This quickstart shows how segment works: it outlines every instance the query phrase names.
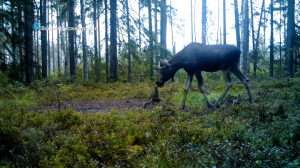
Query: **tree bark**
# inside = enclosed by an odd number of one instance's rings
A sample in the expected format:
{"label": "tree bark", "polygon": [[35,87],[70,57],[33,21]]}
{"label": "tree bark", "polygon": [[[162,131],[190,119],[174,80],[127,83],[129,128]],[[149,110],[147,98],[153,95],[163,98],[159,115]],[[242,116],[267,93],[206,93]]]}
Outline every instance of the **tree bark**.
{"label": "tree bark", "polygon": [[11,27],[12,34],[11,38],[12,48],[12,55],[13,63],[15,66],[17,62],[16,55],[16,48],[15,33],[15,21],[14,14],[15,2],[13,1],[11,1],[11,14],[12,20],[11,18],[11,23],[12,29]]}
{"label": "tree bark", "polygon": [[26,5],[26,9],[24,13],[25,21],[25,40],[26,38],[25,45],[25,53],[26,71],[26,82],[30,84],[32,83],[34,78],[32,77],[34,76],[33,71],[33,28],[32,30],[33,20],[34,16],[33,15],[34,6],[32,1],[28,1]]}
{"label": "tree bark", "polygon": [[238,8],[238,4],[237,0],[234,0],[235,14],[235,22],[236,36],[237,47],[240,49],[241,45],[240,47],[240,35],[239,20],[239,15]]}
{"label": "tree bark", "polygon": [[[73,30],[69,30],[69,51],[70,67],[70,73],[71,77],[76,77],[75,69],[75,65],[74,50],[74,32]],[[74,0],[70,0],[69,3],[69,23],[68,21],[69,27],[74,27]]]}
{"label": "tree bark", "polygon": [[254,27],[254,22],[253,17],[254,19],[253,12],[253,2],[254,1],[250,0],[251,14],[251,24],[252,38],[252,48],[254,52],[255,46],[255,42]]}
{"label": "tree bark", "polygon": [[295,7],[295,0],[288,0],[288,6],[287,23],[287,40],[286,44],[287,52],[287,57],[288,59],[286,61],[287,73],[288,71],[287,76],[292,77],[293,77],[293,50],[295,31],[295,11],[294,13]]}
{"label": "tree bark", "polygon": [[99,63],[98,58],[97,43],[97,18],[96,16],[97,8],[96,4],[97,6],[96,0],[93,0],[93,15],[94,31],[94,46],[95,54],[94,52],[95,64],[95,70],[94,68],[95,72],[96,82],[99,82],[100,78],[99,80],[99,65],[98,65]]}
{"label": "tree bark", "polygon": [[217,37],[216,44],[219,44],[219,0],[218,1],[218,17],[217,30]]}
{"label": "tree bark", "polygon": [[273,32],[274,34],[273,29],[273,0],[271,0],[271,6],[270,4],[271,14],[271,22],[270,20],[271,25],[271,29],[270,32],[271,30],[270,45],[270,67],[269,76],[272,77],[273,77],[273,70],[274,58],[273,53],[274,55],[274,43]]}
{"label": "tree bark", "polygon": [[152,21],[151,6],[151,0],[146,1],[149,3],[147,3],[148,7],[148,11],[149,25],[149,38],[150,44],[149,49],[150,55],[149,60],[150,58],[150,80],[153,80],[153,74],[154,76],[153,67],[153,38],[152,25]]}
{"label": "tree bark", "polygon": [[[157,2],[158,4],[157,0],[154,1],[155,5],[155,36],[154,34],[155,38],[155,50],[154,48],[155,52],[155,64],[157,67],[159,63],[158,52],[158,30],[157,25],[158,27],[157,22],[157,13],[158,7]],[[159,75],[157,72],[157,76]]]}
{"label": "tree bark", "polygon": [[[84,80],[87,81],[89,80],[88,65],[87,51],[86,40],[86,30],[82,31],[82,42],[83,58],[84,75]],[[81,19],[82,27],[85,28],[86,28],[85,19],[85,2],[84,0],[80,0],[81,10]]]}
{"label": "tree bark", "polygon": [[[49,38],[48,39],[48,43],[47,41],[48,47],[47,45],[48,51],[47,49],[48,53],[48,74],[50,77],[51,73],[51,59],[50,44],[50,30],[48,29],[47,33]],[[49,9],[50,3],[49,1],[51,0],[47,0],[47,7],[48,5],[47,12],[47,27],[49,28],[50,23],[49,22],[49,18],[50,14]]]}
{"label": "tree bark", "polygon": [[[256,76],[257,67],[258,57],[258,52],[259,42],[260,32],[262,16],[264,7],[264,0],[263,0],[261,10],[259,22],[258,28],[256,41],[255,44],[254,52],[253,57],[254,55],[254,61],[253,65],[254,69],[254,76]],[[253,37],[254,39],[254,36]]]}
{"label": "tree bark", "polygon": [[[22,82],[24,78],[24,61],[22,52],[23,44],[23,40],[20,40],[20,44],[19,42],[18,47],[20,62],[20,75]],[[22,30],[22,11],[21,4],[19,3],[17,4],[18,10],[18,34],[21,39],[23,37]],[[41,22],[42,20],[42,13],[41,14]],[[42,12],[42,8],[41,7],[41,12]]]}
{"label": "tree bark", "polygon": [[59,36],[59,29],[58,29],[60,21],[59,14],[59,5],[56,1],[57,13],[57,55],[58,63],[57,61],[58,73],[59,77],[61,72],[60,59],[60,51]]}
{"label": "tree bark", "polygon": [[127,20],[127,27],[128,43],[128,82],[131,82],[131,44],[130,40],[131,42],[130,35],[130,27],[129,12],[129,5],[128,0],[126,0],[126,4]]}
{"label": "tree bark", "polygon": [[191,1],[191,42],[193,42],[193,33],[194,35],[193,28],[193,15],[192,10],[193,12],[192,8],[193,10],[192,0]]}
{"label": "tree bark", "polygon": [[100,11],[100,7],[99,6],[98,13],[98,48],[99,46],[98,51],[99,53],[98,58],[98,69],[99,67],[98,71],[99,81],[101,80],[101,50],[100,35],[100,13],[101,15]]}
{"label": "tree bark", "polygon": [[[70,63],[69,59],[70,61],[69,54],[69,50],[68,52],[69,47],[68,38],[68,31],[66,31],[65,36],[65,43],[66,41],[65,48],[65,78],[66,78],[68,77],[69,61]],[[65,26],[68,27],[67,21],[65,19]]]}
{"label": "tree bark", "polygon": [[243,69],[244,73],[247,73],[248,69],[248,61],[249,45],[249,19],[248,12],[249,14],[248,4],[248,0],[244,0],[246,1],[242,4],[244,5],[243,8],[243,35],[244,33],[243,42]]}
{"label": "tree bark", "polygon": [[[53,75],[55,72],[55,62],[54,47],[54,43],[53,28],[53,21],[54,23],[53,16],[53,10],[51,7],[51,22],[52,32],[51,30],[52,34],[52,62],[53,66],[52,64],[53,68]],[[53,4],[53,0],[51,2],[52,6]]]}
{"label": "tree bark", "polygon": [[109,64],[108,59],[109,61],[108,45],[108,20],[107,16],[108,12],[107,4],[107,0],[104,1],[105,5],[105,54],[106,70],[106,80],[108,83],[109,79],[109,72],[108,67],[109,69]]}
{"label": "tree bark", "polygon": [[[43,78],[47,78],[47,32],[46,30],[42,30],[41,32],[42,46],[42,76]],[[46,12],[46,1],[48,0],[42,0],[43,2],[42,20],[41,26],[46,27],[46,17],[47,13]]]}
{"label": "tree bark", "polygon": [[141,53],[141,18],[140,14],[141,10],[141,0],[139,0],[139,50]]}
{"label": "tree bark", "polygon": [[[171,0],[170,1],[170,22],[171,28],[172,38],[172,42],[173,56],[175,53],[175,46],[174,37],[173,28],[173,24],[172,9],[172,5]],[[156,20],[155,22],[157,22]],[[157,21],[157,18],[156,19]],[[156,34],[157,36],[157,33]]]}
{"label": "tree bark", "polygon": [[205,44],[206,44],[206,20],[207,22],[206,13],[207,13],[206,8],[206,0],[202,0],[202,43]]}
{"label": "tree bark", "polygon": [[223,44],[226,44],[226,0],[223,0],[223,41],[224,39]]}
{"label": "tree bark", "polygon": [[110,40],[111,38],[110,55],[110,77],[112,80],[116,80],[118,79],[117,68],[117,33],[116,29],[117,15],[116,16],[117,8],[117,4],[116,0],[110,0],[110,6],[111,4],[110,12],[111,16],[110,20],[111,30]]}
{"label": "tree bark", "polygon": [[166,45],[166,35],[167,23],[166,6],[166,0],[161,0],[161,4],[160,2],[161,8],[161,35],[160,39],[161,37],[160,43],[161,41],[161,59],[166,59],[166,51],[165,53]]}
{"label": "tree bark", "polygon": [[280,40],[279,49],[280,58],[279,62],[280,72],[280,77],[281,75],[281,70],[282,64],[281,66],[282,62],[282,41],[281,37],[282,37],[281,31],[282,19],[281,17],[282,13],[281,15],[282,9],[282,1],[280,1],[280,15],[279,13],[280,17],[280,29],[279,34],[280,38],[279,36]]}

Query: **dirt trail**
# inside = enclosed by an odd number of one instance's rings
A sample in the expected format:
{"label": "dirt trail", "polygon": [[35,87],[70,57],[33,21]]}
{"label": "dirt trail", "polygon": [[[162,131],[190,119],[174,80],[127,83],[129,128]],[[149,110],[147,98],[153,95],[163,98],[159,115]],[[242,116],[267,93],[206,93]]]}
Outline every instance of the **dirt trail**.
{"label": "dirt trail", "polygon": [[[147,101],[144,99],[121,99],[115,100],[105,99],[101,99],[99,100],[77,101],[71,101],[65,102],[61,105],[61,109],[71,108],[78,112],[88,113],[90,112],[94,113],[95,112],[100,112],[105,113],[110,110],[117,109],[122,113],[122,111],[127,110],[134,108],[136,109],[141,108],[142,108],[143,103]],[[229,94],[222,102],[221,104],[225,104],[227,108],[229,108],[238,104],[242,103],[246,103],[246,102],[240,95],[236,96],[232,96]],[[58,110],[58,105],[57,103],[55,104],[45,105],[42,107],[35,110],[42,110],[51,109],[49,110],[54,111]],[[156,105],[162,106],[164,104],[160,102],[161,103],[150,103],[144,108],[149,110],[153,109]],[[172,102],[167,104],[174,107],[175,106]],[[191,109],[191,108],[186,106],[185,109],[187,111]]]}
{"label": "dirt trail", "polygon": [[[61,109],[71,108],[75,110],[76,111],[85,113],[94,112],[100,112],[105,113],[108,111],[115,109],[121,110],[126,110],[130,109],[135,108],[135,109],[142,108],[142,104],[147,100],[141,99],[123,99],[115,100],[103,99],[101,100],[91,100],[87,101],[69,102],[65,102],[61,105]],[[53,104],[51,105],[44,105],[43,110],[49,109],[53,111],[58,109],[58,104]],[[153,104],[151,103],[147,105],[145,109],[152,109],[158,104]]]}

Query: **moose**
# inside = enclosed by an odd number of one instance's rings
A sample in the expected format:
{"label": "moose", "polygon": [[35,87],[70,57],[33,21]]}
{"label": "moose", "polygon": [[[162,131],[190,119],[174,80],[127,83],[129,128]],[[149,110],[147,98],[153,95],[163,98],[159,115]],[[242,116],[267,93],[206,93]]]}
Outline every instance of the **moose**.
{"label": "moose", "polygon": [[247,77],[242,73],[239,67],[240,55],[241,51],[236,47],[232,45],[206,45],[199,43],[194,42],[189,44],[179,52],[172,57],[169,61],[165,60],[159,60],[164,67],[158,67],[154,66],[154,68],[161,71],[161,73],[156,83],[157,87],[162,87],[169,79],[174,77],[175,74],[179,69],[184,68],[188,75],[188,77],[184,93],[184,98],[181,105],[184,110],[186,98],[194,76],[195,75],[198,81],[198,86],[200,91],[204,96],[206,100],[207,104],[209,108],[215,108],[208,98],[204,89],[204,85],[203,78],[200,71],[213,72],[222,70],[225,83],[225,89],[223,93],[217,102],[215,107],[220,107],[220,104],[223,99],[228,91],[233,85],[231,76],[230,72],[234,73],[237,77],[245,86],[249,95],[250,103],[254,103],[253,99],[251,94],[249,81]]}

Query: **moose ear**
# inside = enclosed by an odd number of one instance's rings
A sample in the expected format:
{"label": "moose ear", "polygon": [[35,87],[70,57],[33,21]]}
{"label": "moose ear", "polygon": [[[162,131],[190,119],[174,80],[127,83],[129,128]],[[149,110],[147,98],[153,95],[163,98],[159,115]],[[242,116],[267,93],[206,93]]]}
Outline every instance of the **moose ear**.
{"label": "moose ear", "polygon": [[162,58],[160,61],[163,65],[167,66],[171,66],[170,65],[166,59],[162,60]]}

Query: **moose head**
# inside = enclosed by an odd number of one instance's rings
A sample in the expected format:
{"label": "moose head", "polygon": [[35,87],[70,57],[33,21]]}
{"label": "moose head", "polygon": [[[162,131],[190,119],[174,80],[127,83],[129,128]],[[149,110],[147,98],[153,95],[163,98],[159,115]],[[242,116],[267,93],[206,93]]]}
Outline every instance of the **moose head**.
{"label": "moose head", "polygon": [[160,75],[156,83],[158,87],[162,87],[166,81],[167,82],[171,77],[173,80],[176,71],[178,70],[176,69],[174,69],[168,61],[164,59],[164,60],[161,59],[160,61],[163,66],[164,67],[160,67],[154,66],[155,69],[160,70]]}

